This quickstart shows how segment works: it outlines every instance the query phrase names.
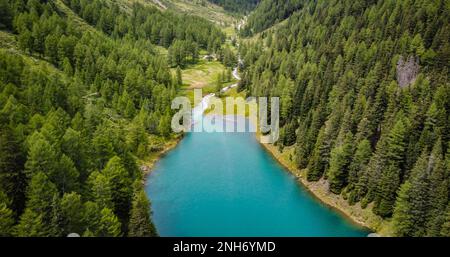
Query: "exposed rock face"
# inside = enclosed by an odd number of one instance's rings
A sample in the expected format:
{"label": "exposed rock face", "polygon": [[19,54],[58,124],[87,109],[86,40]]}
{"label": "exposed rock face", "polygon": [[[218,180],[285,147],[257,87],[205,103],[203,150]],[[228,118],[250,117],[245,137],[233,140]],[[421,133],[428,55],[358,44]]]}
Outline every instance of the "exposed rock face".
{"label": "exposed rock face", "polygon": [[400,87],[405,87],[413,83],[414,83],[415,80],[419,71],[419,69],[418,58],[411,56],[405,61],[404,57],[402,56],[401,56],[397,64],[397,81]]}

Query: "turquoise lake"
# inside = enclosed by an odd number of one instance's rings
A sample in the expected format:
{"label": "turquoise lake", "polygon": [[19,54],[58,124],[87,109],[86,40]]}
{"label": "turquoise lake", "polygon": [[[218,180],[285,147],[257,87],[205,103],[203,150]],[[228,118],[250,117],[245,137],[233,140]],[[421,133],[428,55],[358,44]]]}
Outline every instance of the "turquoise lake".
{"label": "turquoise lake", "polygon": [[334,210],[322,204],[316,199],[287,171],[269,154],[261,146],[253,133],[188,133],[175,149],[162,158],[156,165],[147,180],[146,191],[152,203],[153,220],[161,236],[209,237],[214,236],[243,236],[277,237],[282,236],[322,236],[333,237],[337,236],[352,237],[367,236],[368,231],[351,223]]}

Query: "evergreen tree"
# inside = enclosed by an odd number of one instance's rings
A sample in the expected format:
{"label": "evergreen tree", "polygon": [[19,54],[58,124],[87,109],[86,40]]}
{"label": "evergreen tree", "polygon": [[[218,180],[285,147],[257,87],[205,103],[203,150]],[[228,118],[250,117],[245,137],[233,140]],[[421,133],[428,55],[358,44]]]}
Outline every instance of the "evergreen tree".
{"label": "evergreen tree", "polygon": [[9,208],[10,202],[7,198],[6,194],[0,191],[0,237],[4,237],[11,236],[13,231],[13,226],[15,222],[14,218],[14,214],[12,210]]}
{"label": "evergreen tree", "polygon": [[35,133],[29,140],[30,147],[26,164],[25,165],[27,177],[31,177],[40,172],[52,177],[57,171],[57,161],[58,157],[54,149],[47,140],[45,140],[41,134]]}
{"label": "evergreen tree", "polygon": [[121,236],[122,232],[121,231],[121,224],[119,220],[110,209],[106,208],[104,208],[101,212],[101,216],[99,224],[99,230],[96,235],[96,236],[105,237],[116,237]]}
{"label": "evergreen tree", "polygon": [[342,145],[337,147],[332,150],[331,155],[329,172],[328,179],[330,183],[329,186],[330,191],[336,194],[340,194],[342,190],[346,185],[348,181],[347,176],[348,178],[348,172],[349,166],[351,162],[352,148],[352,134],[349,132],[346,136],[345,140]]}
{"label": "evergreen tree", "polygon": [[374,213],[383,217],[387,217],[392,215],[393,207],[395,203],[396,199],[396,193],[397,189],[400,184],[400,169],[393,164],[391,164],[385,168],[380,179],[379,194],[375,202],[374,209],[373,208]]}
{"label": "evergreen tree", "polygon": [[21,213],[24,206],[25,196],[26,177],[23,170],[24,161],[24,157],[17,138],[9,128],[1,129],[0,127],[0,187],[1,189],[11,201],[11,205],[7,206],[17,213]]}
{"label": "evergreen tree", "polygon": [[448,204],[446,210],[445,215],[445,219],[441,230],[440,235],[444,237],[449,237],[450,235],[450,204]]}
{"label": "evergreen tree", "polygon": [[29,186],[27,190],[27,201],[26,208],[31,210],[39,214],[43,214],[44,221],[49,222],[50,220],[52,205],[53,198],[55,194],[58,194],[56,187],[43,172],[39,172],[34,174],[32,178]]}
{"label": "evergreen tree", "polygon": [[429,165],[432,167],[431,174],[429,174],[429,184],[427,213],[427,222],[425,226],[427,236],[440,236],[440,231],[445,220],[446,206],[449,200],[448,195],[449,182],[448,179],[448,166],[446,172],[446,167],[443,159],[442,144],[442,140],[437,140],[429,159]]}
{"label": "evergreen tree", "polygon": [[13,19],[12,11],[10,7],[9,1],[5,0],[0,0],[0,28],[2,29],[7,28],[5,29],[10,29],[12,24],[12,17]]}
{"label": "evergreen tree", "polygon": [[412,172],[410,179],[401,186],[397,202],[396,203],[393,218],[394,226],[396,230],[395,232],[397,236],[423,236],[425,233],[426,212],[428,207],[428,189],[429,185],[428,176],[430,165],[427,154],[424,152],[417,162]]}
{"label": "evergreen tree", "polygon": [[404,161],[404,156],[406,148],[405,140],[407,132],[403,121],[400,118],[390,132],[387,138],[386,149],[381,148],[380,152],[385,153],[386,157],[386,165],[381,172],[381,177],[379,178],[379,182],[377,186],[377,193],[373,212],[383,217],[387,217],[392,215],[396,197],[396,193],[399,186],[402,173],[401,167],[403,167]]}
{"label": "evergreen tree", "polygon": [[90,190],[92,197],[93,200],[97,203],[100,208],[105,208],[105,207],[113,209],[112,208],[114,207],[112,199],[112,187],[110,183],[110,180],[103,174],[96,171],[91,174],[88,180],[88,185],[90,186]]}
{"label": "evergreen tree", "polygon": [[81,197],[78,193],[67,193],[62,196],[61,202],[61,213],[64,224],[64,234],[76,233],[81,234],[84,232],[83,229],[82,218],[84,214],[84,207],[82,202]]}
{"label": "evergreen tree", "polygon": [[156,229],[153,224],[150,218],[150,203],[146,195],[144,190],[140,189],[135,192],[134,198],[130,215],[130,219],[128,232],[128,236],[135,237],[156,236],[157,234]]}
{"label": "evergreen tree", "polygon": [[101,210],[102,210],[97,203],[89,201],[88,201],[84,203],[83,209],[84,211],[81,220],[84,226],[84,229],[83,236],[96,236],[100,228]]}
{"label": "evergreen tree", "polygon": [[[182,84],[181,69],[177,71],[178,79],[171,76],[166,57],[158,54],[154,44],[169,48],[169,65],[181,66],[197,62],[200,50],[208,47],[218,54],[226,36],[213,23],[199,17],[182,15],[139,4],[130,4],[128,9],[113,2],[68,0],[55,4],[50,1],[0,1],[0,27],[7,33],[1,38],[0,61],[0,187],[8,200],[6,205],[0,200],[1,235],[62,236],[71,232],[88,235],[126,235],[133,200],[131,186],[134,180],[143,180],[136,162],[148,154],[148,139],[151,134],[164,137],[163,142],[171,136],[170,120],[172,115],[170,104]],[[89,24],[91,29],[87,30],[85,26],[74,26],[73,15],[66,15],[68,10],[84,22]],[[115,229],[115,219],[120,220],[118,233]],[[101,212],[105,209],[113,213],[113,217],[106,212]]]}
{"label": "evergreen tree", "polygon": [[223,86],[223,79],[222,74],[218,74],[216,80],[215,90],[218,96],[219,95],[220,97],[221,93]]}
{"label": "evergreen tree", "polygon": [[176,75],[176,82],[177,88],[179,88],[183,85],[182,74],[180,66],[177,66]]}
{"label": "evergreen tree", "polygon": [[132,184],[128,172],[123,165],[122,159],[117,156],[115,156],[110,159],[105,168],[102,172],[107,179],[108,183],[111,187],[111,191],[112,201],[114,205],[114,209],[113,209],[117,216],[121,219],[123,223],[126,223],[128,215],[130,210],[131,204],[132,192],[131,188]]}
{"label": "evergreen tree", "polygon": [[59,189],[62,193],[74,191],[78,190],[78,183],[79,173],[76,168],[73,162],[69,157],[64,154],[63,154],[59,162],[58,169],[54,176],[55,183],[58,187]]}
{"label": "evergreen tree", "polygon": [[348,177],[349,185],[348,190],[352,191],[351,192],[348,200],[350,204],[353,204],[360,200],[358,194],[357,185],[360,180],[363,176],[369,162],[372,153],[370,143],[367,139],[363,139],[358,145],[355,153],[352,159],[352,163],[350,164],[349,173],[349,179]]}
{"label": "evergreen tree", "polygon": [[169,137],[169,136],[171,132],[171,118],[169,114],[166,114],[161,117],[161,118],[158,125],[158,133],[162,136],[166,138]]}
{"label": "evergreen tree", "polygon": [[38,214],[30,209],[25,209],[25,212],[21,216],[19,222],[14,229],[14,235],[18,237],[43,237],[49,235],[48,230],[44,224],[42,214]]}

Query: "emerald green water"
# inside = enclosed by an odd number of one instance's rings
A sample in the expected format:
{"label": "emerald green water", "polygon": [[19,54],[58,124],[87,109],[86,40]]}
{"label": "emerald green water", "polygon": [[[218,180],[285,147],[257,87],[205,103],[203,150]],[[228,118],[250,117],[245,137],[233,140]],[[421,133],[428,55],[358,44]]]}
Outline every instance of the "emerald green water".
{"label": "emerald green water", "polygon": [[325,206],[313,197],[281,166],[260,146],[253,133],[204,133],[188,133],[177,147],[158,162],[147,182],[147,192],[152,203],[153,220],[161,236],[273,236],[366,236],[369,232],[360,227],[354,225],[333,210]]}

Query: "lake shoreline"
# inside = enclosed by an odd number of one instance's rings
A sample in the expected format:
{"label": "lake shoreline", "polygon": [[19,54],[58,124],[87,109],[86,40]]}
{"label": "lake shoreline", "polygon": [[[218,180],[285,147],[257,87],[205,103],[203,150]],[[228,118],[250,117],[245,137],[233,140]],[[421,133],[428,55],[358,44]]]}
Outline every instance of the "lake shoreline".
{"label": "lake shoreline", "polygon": [[[327,182],[323,179],[317,182],[308,182],[304,176],[304,172],[295,167],[293,162],[282,158],[281,154],[276,147],[277,146],[262,143],[258,141],[265,151],[271,155],[274,160],[282,166],[295,177],[298,182],[315,198],[322,204],[323,204],[337,212],[351,222],[368,230],[380,236],[390,236],[389,232],[385,231],[384,227],[386,227],[385,222],[379,217],[372,213],[370,207],[363,209],[360,207],[359,203],[353,206],[350,206],[347,201],[343,199],[340,195],[335,195],[328,191]],[[258,137],[258,132],[255,136]]]}
{"label": "lake shoreline", "polygon": [[176,148],[181,141],[184,137],[184,136],[185,135],[181,134],[173,138],[172,138],[166,142],[165,142],[164,146],[162,150],[158,151],[154,157],[148,160],[144,161],[142,167],[141,165],[141,170],[143,173],[143,183],[146,184],[148,176],[152,173],[157,162],[171,151]]}
{"label": "lake shoreline", "polygon": [[[360,203],[358,203],[352,206],[340,195],[336,195],[330,192],[329,193],[327,181],[324,178],[317,182],[311,182],[307,181],[305,172],[297,168],[293,162],[284,158],[275,145],[269,144],[264,144],[259,141],[260,133],[256,131],[255,135],[256,139],[265,151],[272,156],[272,158],[286,170],[295,177],[300,186],[304,188],[321,204],[336,211],[344,218],[356,225],[368,230],[368,234],[373,233],[377,236],[389,236],[393,234],[389,230],[388,222],[385,221],[380,217],[372,213],[372,203],[364,209],[361,208]],[[249,119],[249,122],[253,124],[254,127],[259,128],[258,124],[254,124]],[[205,115],[211,115],[210,113]]]}
{"label": "lake shoreline", "polygon": [[[300,186],[306,189],[318,202],[335,211],[343,217],[355,225],[362,227],[367,230],[368,233],[375,233],[375,235],[388,236],[391,234],[385,231],[385,225],[382,219],[371,212],[370,204],[366,209],[362,209],[359,204],[359,203],[351,207],[340,195],[336,195],[329,192],[326,180],[323,179],[317,182],[308,182],[303,174],[304,172],[295,167],[294,163],[290,160],[286,160],[278,150],[276,146],[269,144],[263,144],[257,139],[258,142],[265,151],[279,164],[286,170],[295,177]],[[143,183],[147,185],[148,178],[154,169],[157,162],[171,151],[177,147],[179,143],[184,139],[184,133],[171,139],[165,143],[163,149],[156,154],[153,158],[144,162],[146,169],[144,172],[144,179]],[[259,133],[255,133],[256,137],[258,138]]]}

